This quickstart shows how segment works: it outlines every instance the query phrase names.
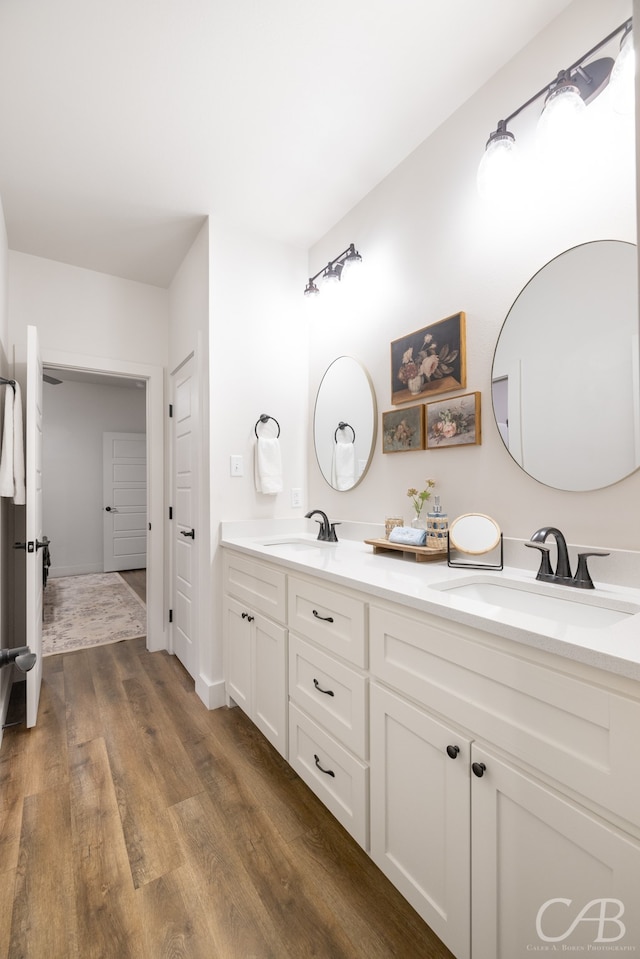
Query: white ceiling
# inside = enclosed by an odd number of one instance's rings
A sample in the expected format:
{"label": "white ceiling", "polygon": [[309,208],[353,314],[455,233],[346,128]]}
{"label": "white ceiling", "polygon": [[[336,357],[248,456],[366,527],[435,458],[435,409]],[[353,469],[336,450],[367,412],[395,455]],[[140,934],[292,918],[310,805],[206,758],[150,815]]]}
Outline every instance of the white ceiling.
{"label": "white ceiling", "polygon": [[315,242],[526,43],[572,0],[308,0],[0,0],[0,188],[11,249],[166,287],[207,214],[214,214],[252,230],[306,249]]}

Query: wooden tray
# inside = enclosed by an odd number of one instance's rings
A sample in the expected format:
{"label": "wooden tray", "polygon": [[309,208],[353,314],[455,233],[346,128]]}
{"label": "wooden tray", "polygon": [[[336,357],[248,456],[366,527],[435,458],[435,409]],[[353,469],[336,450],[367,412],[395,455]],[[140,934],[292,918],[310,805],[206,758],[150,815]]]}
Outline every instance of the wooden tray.
{"label": "wooden tray", "polygon": [[437,549],[425,546],[413,546],[404,544],[394,543],[384,538],[368,539],[364,541],[367,545],[372,545],[374,549],[374,554],[384,552],[397,552],[408,553],[414,556],[417,562],[426,562],[447,557],[447,549]]}

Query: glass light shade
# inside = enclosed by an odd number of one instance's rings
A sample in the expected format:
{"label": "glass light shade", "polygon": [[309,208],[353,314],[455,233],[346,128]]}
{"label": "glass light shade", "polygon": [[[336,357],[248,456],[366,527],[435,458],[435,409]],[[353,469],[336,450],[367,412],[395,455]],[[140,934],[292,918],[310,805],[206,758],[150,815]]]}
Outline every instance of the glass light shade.
{"label": "glass light shade", "polygon": [[538,123],[537,132],[538,143],[541,150],[545,152],[569,146],[579,132],[584,115],[586,105],[580,94],[578,87],[570,83],[562,82],[547,97],[544,108]]}
{"label": "glass light shade", "polygon": [[632,30],[628,30],[623,36],[619,54],[613,67],[609,83],[610,93],[614,108],[618,113],[627,114],[633,112],[635,101],[635,55]]}
{"label": "glass light shade", "polygon": [[324,284],[330,287],[335,286],[340,282],[342,266],[336,264],[332,266],[330,264],[322,275]]}
{"label": "glass light shade", "polygon": [[362,258],[358,251],[354,248],[349,251],[344,260],[342,265],[344,273],[350,271],[353,267],[361,264]]}
{"label": "glass light shade", "polygon": [[517,170],[518,153],[514,136],[507,132],[491,137],[488,143],[478,169],[477,178],[478,193],[484,199],[496,202],[505,197],[510,193],[514,184]]}

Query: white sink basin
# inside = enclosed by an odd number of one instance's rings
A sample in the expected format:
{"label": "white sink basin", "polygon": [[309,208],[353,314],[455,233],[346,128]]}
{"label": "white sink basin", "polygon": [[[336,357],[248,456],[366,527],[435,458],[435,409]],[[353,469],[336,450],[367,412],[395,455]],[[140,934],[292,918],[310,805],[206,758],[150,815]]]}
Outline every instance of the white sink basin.
{"label": "white sink basin", "polygon": [[566,625],[597,628],[614,624],[640,612],[640,606],[609,596],[602,596],[597,590],[593,591],[541,583],[537,581],[522,581],[488,575],[478,575],[468,578],[433,584],[431,588],[444,592],[454,598],[480,603],[494,610],[504,609],[540,617]]}
{"label": "white sink basin", "polygon": [[292,536],[290,537],[272,538],[262,541],[260,545],[264,547],[274,547],[285,546],[290,549],[296,550],[303,550],[320,548],[321,549],[337,545],[334,543],[301,537]]}

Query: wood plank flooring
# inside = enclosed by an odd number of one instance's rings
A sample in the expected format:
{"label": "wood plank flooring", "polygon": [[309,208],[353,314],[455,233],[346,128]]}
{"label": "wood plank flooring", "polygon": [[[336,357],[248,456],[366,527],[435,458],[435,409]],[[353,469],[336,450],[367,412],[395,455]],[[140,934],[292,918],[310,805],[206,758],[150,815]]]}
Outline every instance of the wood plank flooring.
{"label": "wood plank flooring", "polygon": [[46,657],[38,725],[29,732],[23,725],[5,729],[0,763],[0,959],[321,959],[453,959],[448,951],[239,709],[205,710],[179,661],[163,652],[148,653],[141,639]]}

